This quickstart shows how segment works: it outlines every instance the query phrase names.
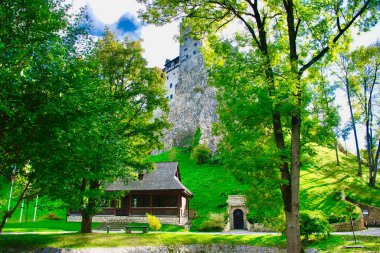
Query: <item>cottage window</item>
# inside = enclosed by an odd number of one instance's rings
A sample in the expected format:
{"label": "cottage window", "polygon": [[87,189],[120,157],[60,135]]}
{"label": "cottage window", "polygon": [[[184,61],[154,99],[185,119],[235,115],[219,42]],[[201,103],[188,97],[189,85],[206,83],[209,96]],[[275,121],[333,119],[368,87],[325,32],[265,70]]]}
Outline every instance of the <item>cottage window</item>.
{"label": "cottage window", "polygon": [[174,196],[160,195],[153,195],[153,206],[156,207],[177,207],[177,196],[173,195]]}
{"label": "cottage window", "polygon": [[133,195],[132,198],[132,203],[131,203],[133,208],[142,207],[150,207],[150,195]]}

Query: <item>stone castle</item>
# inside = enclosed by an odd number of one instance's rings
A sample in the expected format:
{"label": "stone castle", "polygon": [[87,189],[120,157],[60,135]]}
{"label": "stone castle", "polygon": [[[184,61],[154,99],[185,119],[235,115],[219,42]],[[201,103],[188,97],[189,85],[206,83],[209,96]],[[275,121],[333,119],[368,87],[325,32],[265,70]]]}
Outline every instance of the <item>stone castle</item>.
{"label": "stone castle", "polygon": [[207,83],[207,72],[205,66],[203,57],[200,51],[202,45],[202,41],[197,41],[189,37],[185,37],[183,42],[180,46],[179,56],[172,60],[166,60],[164,71],[166,75],[167,98],[170,100],[169,105],[170,109],[169,116],[169,120],[174,127],[166,132],[163,140],[167,149],[176,146],[186,147],[191,145],[194,134],[199,127],[201,131],[200,143],[205,144],[214,152],[217,146],[218,138],[212,135],[212,124],[217,120],[216,109],[216,93],[215,88],[209,87]]}

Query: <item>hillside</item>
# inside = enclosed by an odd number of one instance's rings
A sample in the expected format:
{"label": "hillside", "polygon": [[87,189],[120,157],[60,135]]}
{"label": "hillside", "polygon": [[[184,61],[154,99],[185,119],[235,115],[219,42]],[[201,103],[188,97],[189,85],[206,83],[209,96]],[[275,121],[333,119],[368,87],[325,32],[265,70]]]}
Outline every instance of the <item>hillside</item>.
{"label": "hillside", "polygon": [[[365,174],[362,178],[356,177],[356,162],[353,156],[347,157],[342,153],[340,153],[340,166],[336,165],[335,151],[324,147],[313,145],[314,154],[303,157],[303,164],[301,172],[301,181],[300,206],[301,210],[321,210],[327,217],[333,214],[340,216],[345,216],[346,221],[350,215],[356,217],[360,214],[360,209],[353,205],[341,200],[341,196],[342,190],[351,199],[376,206],[380,206],[380,199],[379,188],[375,189],[369,187],[367,183],[368,179],[366,175],[367,169],[363,166],[363,174]],[[190,209],[195,209],[198,214],[198,218],[194,220],[192,229],[196,230],[199,225],[209,212],[225,212],[227,196],[231,194],[243,194],[248,189],[248,185],[242,185],[227,171],[222,166],[198,165],[188,157],[191,156],[183,149],[176,148],[159,155],[152,157],[152,161],[158,162],[169,161],[178,161],[182,180],[194,195],[190,202]]]}
{"label": "hillside", "polygon": [[[346,157],[343,153],[340,153],[340,166],[336,166],[335,151],[316,145],[312,147],[316,153],[312,155],[303,156],[303,164],[301,172],[301,183],[300,202],[301,210],[322,210],[327,217],[333,214],[344,217],[348,219],[349,215],[358,216],[360,210],[355,206],[341,200],[342,191],[353,201],[366,203],[380,207],[380,188],[373,189],[368,186],[368,169],[363,167],[363,178],[356,177],[356,162],[353,156]],[[151,158],[153,162],[178,161],[182,181],[194,195],[190,202],[190,209],[196,211],[197,217],[192,223],[192,230],[197,230],[200,224],[210,212],[219,213],[226,212],[227,205],[226,201],[228,195],[243,194],[248,190],[249,185],[242,185],[227,171],[221,165],[197,165],[194,160],[190,159],[190,154],[185,149],[175,148]],[[44,221],[43,217],[49,213],[53,213],[59,217],[65,218],[66,212],[57,202],[52,202],[40,195],[37,217],[41,224],[35,226],[45,226],[46,222],[51,223],[55,221]],[[0,177],[0,199],[8,200],[9,192],[9,181]],[[20,207],[5,227],[14,227],[10,223],[18,223],[20,212]],[[35,202],[34,198],[29,205],[27,219],[32,221]],[[56,221],[58,228],[64,228],[64,220]],[[0,203],[2,210],[6,209],[6,202]],[[79,229],[79,224],[75,224],[71,229],[75,230]],[[24,212],[23,221],[26,217]]]}

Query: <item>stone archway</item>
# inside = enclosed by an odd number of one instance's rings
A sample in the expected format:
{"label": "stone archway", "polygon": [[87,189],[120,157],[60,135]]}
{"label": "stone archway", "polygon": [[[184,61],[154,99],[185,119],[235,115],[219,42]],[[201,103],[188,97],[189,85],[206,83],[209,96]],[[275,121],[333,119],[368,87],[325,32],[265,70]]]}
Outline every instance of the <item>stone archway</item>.
{"label": "stone archway", "polygon": [[245,229],[249,230],[251,228],[249,223],[246,218],[248,211],[245,205],[245,196],[239,195],[229,195],[227,200],[228,206],[227,212],[229,217],[228,222],[225,228],[225,231],[228,231],[232,229]]}
{"label": "stone archway", "polygon": [[240,209],[235,209],[233,212],[233,228],[236,229],[244,229],[244,214],[242,210]]}

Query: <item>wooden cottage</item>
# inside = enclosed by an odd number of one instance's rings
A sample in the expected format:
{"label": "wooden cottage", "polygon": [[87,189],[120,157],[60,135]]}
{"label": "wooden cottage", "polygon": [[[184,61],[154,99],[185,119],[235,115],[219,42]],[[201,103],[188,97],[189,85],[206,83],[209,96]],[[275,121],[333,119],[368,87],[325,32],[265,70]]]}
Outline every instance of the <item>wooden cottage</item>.
{"label": "wooden cottage", "polygon": [[[146,213],[153,214],[164,224],[173,224],[182,225],[187,223],[189,211],[189,199],[193,194],[182,184],[179,169],[177,162],[156,163],[156,169],[149,173],[141,174],[138,180],[125,183],[121,179],[105,186],[107,191],[127,191],[127,195],[117,200],[109,200],[104,203],[102,212],[95,216],[92,220],[101,222],[112,221],[146,222]],[[70,214],[68,220],[75,221],[79,221],[80,217]]]}

